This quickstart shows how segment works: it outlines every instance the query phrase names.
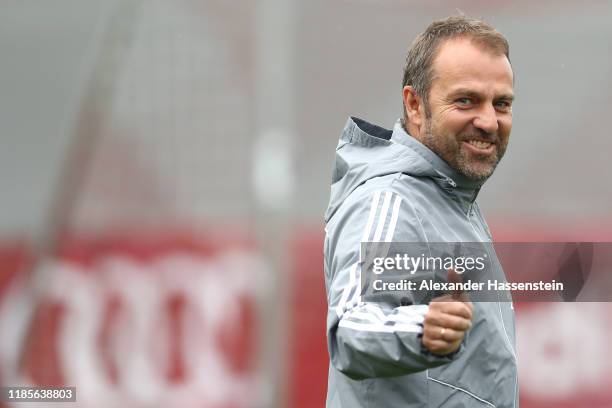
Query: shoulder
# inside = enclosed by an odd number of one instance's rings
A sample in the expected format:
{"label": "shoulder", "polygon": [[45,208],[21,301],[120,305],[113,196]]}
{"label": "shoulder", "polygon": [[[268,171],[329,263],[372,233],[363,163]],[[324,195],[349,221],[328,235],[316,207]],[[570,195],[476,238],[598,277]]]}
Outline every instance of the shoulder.
{"label": "shoulder", "polygon": [[373,178],[356,188],[346,199],[342,206],[344,210],[358,211],[359,209],[370,208],[372,203],[377,202],[384,204],[385,200],[400,200],[403,206],[415,209],[415,205],[420,201],[416,199],[424,194],[422,193],[427,189],[428,181],[418,177],[414,177],[403,173],[395,173]]}
{"label": "shoulder", "polygon": [[[360,235],[363,241],[376,241],[389,239],[393,236],[403,236],[402,231],[412,230],[414,226],[420,225],[419,215],[424,209],[417,209],[418,184],[424,182],[413,177],[400,173],[394,173],[370,179],[351,192],[339,209],[337,214],[333,218],[328,226],[328,232],[332,231]],[[415,237],[410,234],[410,240]]]}

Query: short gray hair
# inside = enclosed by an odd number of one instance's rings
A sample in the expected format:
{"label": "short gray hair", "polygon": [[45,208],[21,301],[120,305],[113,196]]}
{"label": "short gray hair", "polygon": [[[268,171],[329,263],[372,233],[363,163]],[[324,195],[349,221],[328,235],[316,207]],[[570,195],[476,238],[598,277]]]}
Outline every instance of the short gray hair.
{"label": "short gray hair", "polygon": [[[457,15],[433,22],[414,40],[407,54],[403,78],[402,89],[406,86],[412,86],[417,94],[421,97],[428,112],[428,98],[433,78],[433,61],[443,41],[463,37],[468,38],[475,44],[496,55],[505,55],[509,60],[509,45],[505,37],[492,26],[480,20],[461,15]],[[406,111],[404,107],[403,121],[406,117]]]}

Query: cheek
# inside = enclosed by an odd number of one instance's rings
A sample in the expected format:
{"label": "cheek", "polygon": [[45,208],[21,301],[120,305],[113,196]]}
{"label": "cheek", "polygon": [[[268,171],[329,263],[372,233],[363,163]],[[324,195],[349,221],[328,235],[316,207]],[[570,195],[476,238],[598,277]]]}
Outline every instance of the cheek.
{"label": "cheek", "polygon": [[470,124],[474,117],[465,111],[457,110],[450,110],[439,115],[438,121],[438,128],[444,129],[445,133],[457,134],[464,130]]}
{"label": "cheek", "polygon": [[500,137],[507,141],[511,132],[512,124],[512,119],[511,117],[509,118],[503,118],[499,120],[499,132],[498,132]]}

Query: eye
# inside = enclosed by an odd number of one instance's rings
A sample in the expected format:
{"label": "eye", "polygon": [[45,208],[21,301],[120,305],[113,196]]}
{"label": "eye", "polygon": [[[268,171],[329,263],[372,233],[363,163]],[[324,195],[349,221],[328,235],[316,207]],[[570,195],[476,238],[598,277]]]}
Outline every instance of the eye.
{"label": "eye", "polygon": [[509,111],[511,108],[511,102],[505,100],[501,100],[496,102],[495,101],[495,105],[496,109],[503,111]]}
{"label": "eye", "polygon": [[461,106],[468,106],[472,104],[472,99],[467,97],[462,97],[455,100],[456,103]]}

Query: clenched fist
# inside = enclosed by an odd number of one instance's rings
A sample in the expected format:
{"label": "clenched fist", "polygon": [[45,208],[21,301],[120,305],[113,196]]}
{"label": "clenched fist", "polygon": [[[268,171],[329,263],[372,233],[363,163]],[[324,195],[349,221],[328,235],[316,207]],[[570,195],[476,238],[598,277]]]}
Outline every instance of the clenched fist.
{"label": "clenched fist", "polygon": [[[465,332],[471,328],[473,315],[473,306],[466,294],[461,292],[456,293],[435,298],[430,302],[428,311],[424,319],[422,343],[431,353],[438,355],[447,355],[456,351],[460,346],[465,336]],[[449,280],[454,282],[461,281],[459,277],[454,271],[449,270]]]}

